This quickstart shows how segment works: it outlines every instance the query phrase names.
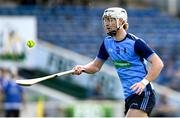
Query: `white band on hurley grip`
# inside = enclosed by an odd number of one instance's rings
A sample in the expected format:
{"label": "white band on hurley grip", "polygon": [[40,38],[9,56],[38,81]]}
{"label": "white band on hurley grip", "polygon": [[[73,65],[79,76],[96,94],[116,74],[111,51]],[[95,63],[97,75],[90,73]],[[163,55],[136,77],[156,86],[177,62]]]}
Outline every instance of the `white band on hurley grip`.
{"label": "white band on hurley grip", "polygon": [[150,83],[147,79],[143,79],[141,82],[146,86],[147,85]]}

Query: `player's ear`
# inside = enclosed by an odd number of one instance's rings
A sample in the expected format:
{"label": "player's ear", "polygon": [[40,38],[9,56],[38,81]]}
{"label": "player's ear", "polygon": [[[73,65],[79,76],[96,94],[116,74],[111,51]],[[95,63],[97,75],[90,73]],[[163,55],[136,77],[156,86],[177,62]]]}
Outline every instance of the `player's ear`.
{"label": "player's ear", "polygon": [[129,24],[128,23],[124,23],[123,28],[126,30],[128,30]]}
{"label": "player's ear", "polygon": [[127,30],[128,30],[129,24],[122,19],[119,19],[120,24],[122,24],[124,29]]}

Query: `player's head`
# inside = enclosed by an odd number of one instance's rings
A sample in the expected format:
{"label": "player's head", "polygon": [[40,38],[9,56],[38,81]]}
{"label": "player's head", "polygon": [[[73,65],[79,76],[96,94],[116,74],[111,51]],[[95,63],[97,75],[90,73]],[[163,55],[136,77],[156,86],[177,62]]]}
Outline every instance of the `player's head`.
{"label": "player's head", "polygon": [[128,18],[126,10],[122,8],[116,7],[111,7],[113,8],[109,8],[105,10],[102,17],[103,20],[103,24],[106,31],[108,35],[113,36],[115,36],[118,30],[122,28],[124,28],[126,30],[128,29],[128,25],[127,20]]}

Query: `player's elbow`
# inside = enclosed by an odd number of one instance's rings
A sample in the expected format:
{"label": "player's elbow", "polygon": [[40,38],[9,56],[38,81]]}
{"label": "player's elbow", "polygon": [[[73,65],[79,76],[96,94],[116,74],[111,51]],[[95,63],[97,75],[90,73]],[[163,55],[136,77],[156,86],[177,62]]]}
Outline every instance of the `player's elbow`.
{"label": "player's elbow", "polygon": [[164,64],[162,60],[161,60],[157,63],[159,70],[162,70],[164,66]]}
{"label": "player's elbow", "polygon": [[161,71],[163,69],[164,65],[163,61],[161,59],[158,55],[156,55],[152,57],[151,61],[152,63],[157,69]]}
{"label": "player's elbow", "polygon": [[162,60],[160,65],[161,69],[165,68],[164,67],[164,64]]}

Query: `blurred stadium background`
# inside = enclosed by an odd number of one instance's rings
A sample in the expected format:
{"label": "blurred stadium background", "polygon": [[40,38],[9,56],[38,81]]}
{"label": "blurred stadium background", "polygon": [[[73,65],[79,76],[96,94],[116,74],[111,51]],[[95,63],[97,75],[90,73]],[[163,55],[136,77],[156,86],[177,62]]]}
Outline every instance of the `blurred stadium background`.
{"label": "blurred stadium background", "polygon": [[[106,35],[102,26],[101,17],[104,9],[115,6],[127,9],[128,15],[128,21],[130,25],[128,32],[132,33],[144,39],[150,46],[154,48],[164,61],[165,67],[158,79],[154,82],[154,86],[157,91],[157,102],[156,107],[151,116],[180,116],[180,98],[180,48],[180,0],[91,0],[0,0],[0,76],[0,83],[6,81],[14,83],[13,79],[21,78],[25,79],[43,76],[61,71],[67,70],[78,64],[85,64],[91,60],[96,56],[99,47],[105,35]],[[22,93],[24,98],[22,107],[18,106],[21,112],[20,116],[37,117],[84,117],[107,116],[112,117],[123,116],[124,106],[121,84],[113,68],[111,61],[108,61],[103,67],[101,71],[94,75],[83,74],[79,76],[72,75],[45,81],[31,87],[24,87]],[[2,83],[0,98],[1,98],[0,109],[0,114],[2,117],[7,107],[5,100],[8,95],[4,89],[4,85]],[[36,41],[36,47],[29,49],[26,45],[26,41],[30,39]],[[19,94],[10,97],[16,99]],[[10,109],[13,103],[10,103]],[[17,100],[11,100],[12,102]]]}

